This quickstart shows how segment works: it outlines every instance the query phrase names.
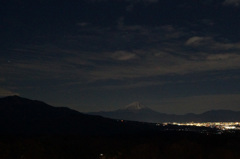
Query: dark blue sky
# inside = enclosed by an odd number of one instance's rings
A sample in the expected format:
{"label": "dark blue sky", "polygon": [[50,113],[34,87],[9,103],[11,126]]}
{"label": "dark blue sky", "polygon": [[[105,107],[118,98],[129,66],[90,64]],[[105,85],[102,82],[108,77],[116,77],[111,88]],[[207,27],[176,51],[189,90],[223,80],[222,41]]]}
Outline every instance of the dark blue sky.
{"label": "dark blue sky", "polygon": [[121,108],[134,101],[139,101],[151,108],[161,112],[181,114],[190,112],[197,113],[213,109],[223,109],[240,110],[240,0],[110,0],[74,0],[62,2],[51,0],[1,0],[0,8],[0,96],[17,95],[33,99],[41,100],[56,106],[67,106],[83,112],[89,111],[112,110]]}

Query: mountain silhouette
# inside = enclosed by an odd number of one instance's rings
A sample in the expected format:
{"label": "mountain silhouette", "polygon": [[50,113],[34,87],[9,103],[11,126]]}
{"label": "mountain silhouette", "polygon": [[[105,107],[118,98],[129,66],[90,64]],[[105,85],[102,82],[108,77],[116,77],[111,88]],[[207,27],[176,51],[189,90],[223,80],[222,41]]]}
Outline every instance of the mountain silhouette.
{"label": "mountain silhouette", "polygon": [[84,114],[74,110],[64,107],[54,107],[40,101],[32,100],[24,98],[17,96],[9,96],[11,97],[0,98],[0,121],[1,129],[0,133],[29,134],[73,134],[102,135],[117,134],[123,132],[129,132],[140,131],[145,128],[139,123],[132,122],[128,122],[128,123],[102,117]]}
{"label": "mountain silhouette", "polygon": [[99,115],[105,117],[116,119],[128,120],[146,122],[158,123],[161,122],[229,122],[240,121],[240,112],[238,111],[224,110],[213,110],[205,112],[201,114],[197,114],[191,113],[183,115],[170,114],[162,113],[156,111],[144,106],[137,102],[134,102],[123,109],[119,109],[114,111],[108,111],[92,112],[88,113],[94,115]]}

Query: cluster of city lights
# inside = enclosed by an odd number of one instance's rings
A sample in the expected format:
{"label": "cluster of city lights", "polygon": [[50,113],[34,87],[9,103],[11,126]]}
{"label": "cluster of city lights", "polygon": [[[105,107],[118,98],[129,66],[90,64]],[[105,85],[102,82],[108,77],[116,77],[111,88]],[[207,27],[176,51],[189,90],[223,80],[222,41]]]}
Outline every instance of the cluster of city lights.
{"label": "cluster of city lights", "polygon": [[167,124],[182,126],[192,126],[205,127],[216,128],[222,130],[240,130],[240,122],[211,122],[197,123],[193,122],[181,123],[174,122],[172,123],[163,123],[163,125],[169,125]]}

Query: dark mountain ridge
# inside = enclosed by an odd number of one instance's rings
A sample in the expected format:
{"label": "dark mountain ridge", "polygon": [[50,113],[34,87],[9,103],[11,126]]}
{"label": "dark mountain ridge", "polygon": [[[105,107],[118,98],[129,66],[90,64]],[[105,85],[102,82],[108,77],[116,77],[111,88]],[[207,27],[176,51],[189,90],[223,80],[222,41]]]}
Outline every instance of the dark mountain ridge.
{"label": "dark mountain ridge", "polygon": [[137,131],[141,131],[150,125],[145,127],[141,124],[137,122],[123,122],[98,116],[84,114],[74,110],[64,107],[54,107],[40,101],[32,100],[27,99],[16,96],[9,96],[11,97],[0,98],[0,124],[1,128],[0,133],[27,134],[72,134],[95,135],[107,135],[123,133],[129,132],[130,133]]}

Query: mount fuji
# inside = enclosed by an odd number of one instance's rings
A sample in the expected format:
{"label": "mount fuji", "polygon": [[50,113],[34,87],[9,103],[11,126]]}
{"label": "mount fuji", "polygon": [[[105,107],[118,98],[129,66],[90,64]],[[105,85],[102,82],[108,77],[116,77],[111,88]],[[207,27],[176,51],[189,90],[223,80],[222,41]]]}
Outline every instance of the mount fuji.
{"label": "mount fuji", "polygon": [[87,113],[93,115],[98,115],[114,119],[119,119],[135,121],[148,122],[156,122],[159,118],[160,116],[164,118],[167,117],[167,114],[157,112],[145,106],[139,102],[134,102],[130,104],[121,109],[116,110],[112,111],[107,111],[93,112]]}

